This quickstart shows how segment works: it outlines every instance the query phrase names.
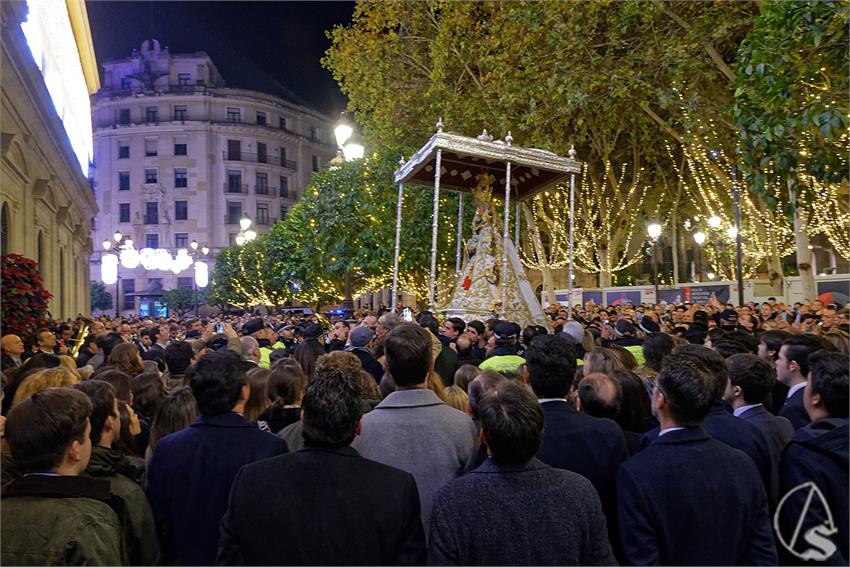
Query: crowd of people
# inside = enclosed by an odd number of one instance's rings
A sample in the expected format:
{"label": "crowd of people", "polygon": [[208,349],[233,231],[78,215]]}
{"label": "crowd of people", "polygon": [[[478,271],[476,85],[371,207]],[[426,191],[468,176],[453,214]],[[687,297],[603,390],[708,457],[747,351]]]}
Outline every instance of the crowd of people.
{"label": "crowd of people", "polygon": [[848,564],[848,549],[848,377],[848,307],[813,300],[788,306],[774,300],[735,307],[713,299],[707,304],[548,307],[549,325],[524,327],[507,320],[466,321],[425,311],[379,309],[330,318],[296,312],[180,318],[130,318],[48,322],[31,337],[2,335],[2,490],[0,558],[5,565],[87,564],[110,565],[350,564],[517,565],[703,565]]}

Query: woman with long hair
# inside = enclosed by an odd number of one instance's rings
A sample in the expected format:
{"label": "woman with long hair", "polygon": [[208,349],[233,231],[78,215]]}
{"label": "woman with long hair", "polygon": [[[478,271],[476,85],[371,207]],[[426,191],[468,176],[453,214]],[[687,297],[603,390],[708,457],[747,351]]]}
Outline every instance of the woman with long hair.
{"label": "woman with long hair", "polygon": [[65,367],[60,366],[55,368],[44,369],[30,375],[23,380],[17,389],[13,400],[11,406],[14,407],[21,402],[29,398],[36,393],[48,388],[57,387],[69,387],[79,382],[79,376],[73,373]]}
{"label": "woman with long hair", "polygon": [[257,419],[266,423],[270,431],[277,432],[292,423],[299,420],[301,403],[307,384],[307,377],[296,360],[292,359],[281,359],[272,368],[268,377],[266,396],[270,404]]}
{"label": "woman with long hair", "polygon": [[123,372],[132,378],[145,372],[141,357],[138,349],[133,343],[123,343],[113,348],[107,360],[107,365]]}
{"label": "woman with long hair", "polygon": [[148,464],[157,444],[163,437],[186,428],[198,417],[199,413],[197,404],[191,389],[187,386],[182,386],[173,391],[161,401],[154,415],[151,427],[148,447],[145,454],[145,459]]}
{"label": "woman with long hair", "polygon": [[[244,418],[250,422],[255,422],[270,404],[268,397],[267,390],[271,370],[267,368],[259,368],[254,368],[247,372],[247,382],[249,386],[249,396],[244,409]],[[258,424],[262,428],[262,424]]]}

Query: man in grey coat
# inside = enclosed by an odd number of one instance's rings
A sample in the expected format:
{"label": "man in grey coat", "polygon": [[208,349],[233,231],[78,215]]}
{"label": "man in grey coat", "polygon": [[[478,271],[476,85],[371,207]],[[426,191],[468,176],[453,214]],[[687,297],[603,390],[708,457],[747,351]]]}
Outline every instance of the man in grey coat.
{"label": "man in grey coat", "polygon": [[590,481],[571,471],[551,467],[535,458],[541,443],[544,420],[543,410],[532,393],[517,382],[506,382],[484,395],[478,409],[482,427],[481,438],[487,447],[489,458],[472,473],[450,483],[435,494],[432,512],[428,553],[430,565],[615,565],[616,561],[607,537],[606,519],[598,496]]}
{"label": "man in grey coat", "polygon": [[361,432],[352,445],[363,457],[404,470],[414,475],[420,496],[423,526],[429,526],[432,499],[435,492],[452,480],[460,476],[478,448],[476,429],[469,415],[445,405],[427,386],[427,376],[434,366],[430,332],[415,324],[401,324],[388,333],[385,343],[385,366],[398,388],[361,419]]}

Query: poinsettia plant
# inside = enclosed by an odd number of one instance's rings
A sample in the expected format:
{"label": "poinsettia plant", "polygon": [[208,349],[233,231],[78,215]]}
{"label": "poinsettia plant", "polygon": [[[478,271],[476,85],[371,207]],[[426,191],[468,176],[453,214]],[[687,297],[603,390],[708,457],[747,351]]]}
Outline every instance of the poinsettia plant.
{"label": "poinsettia plant", "polygon": [[2,267],[2,296],[0,303],[2,334],[16,334],[25,339],[30,337],[44,324],[48,303],[52,296],[43,286],[42,277],[37,262],[17,254],[11,254],[0,257],[0,263]]}

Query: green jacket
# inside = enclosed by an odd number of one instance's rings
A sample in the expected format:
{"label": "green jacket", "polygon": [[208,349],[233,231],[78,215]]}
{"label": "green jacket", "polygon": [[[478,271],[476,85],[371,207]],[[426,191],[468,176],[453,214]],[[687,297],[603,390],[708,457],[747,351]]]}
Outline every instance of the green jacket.
{"label": "green jacket", "polygon": [[492,356],[482,362],[479,366],[479,370],[493,370],[502,373],[514,373],[521,366],[525,363],[525,359],[518,355],[514,354],[507,355],[500,355]]}
{"label": "green jacket", "polygon": [[260,347],[260,360],[257,365],[262,368],[270,368],[270,355],[273,350],[280,349],[285,349],[286,345],[279,341],[270,347]]}
{"label": "green jacket", "polygon": [[126,555],[122,541],[121,504],[111,496],[109,482],[85,477],[36,475],[21,478],[4,487],[0,512],[0,562],[5,565],[126,565]]}
{"label": "green jacket", "polygon": [[112,493],[121,500],[125,514],[124,538],[130,565],[158,565],[161,561],[161,550],[155,521],[151,507],[141,486],[131,479],[133,472],[127,458],[118,451],[94,445],[85,475],[109,480]]}

